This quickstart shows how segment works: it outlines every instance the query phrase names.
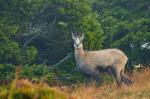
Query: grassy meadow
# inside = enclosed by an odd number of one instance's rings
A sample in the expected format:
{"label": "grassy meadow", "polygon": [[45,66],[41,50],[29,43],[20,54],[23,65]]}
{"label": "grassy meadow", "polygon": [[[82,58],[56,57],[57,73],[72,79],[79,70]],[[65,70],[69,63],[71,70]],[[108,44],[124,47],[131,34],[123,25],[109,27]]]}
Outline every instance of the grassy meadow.
{"label": "grassy meadow", "polygon": [[136,71],[131,75],[128,77],[134,81],[134,82],[132,86],[128,87],[124,85],[121,88],[117,88],[115,82],[112,83],[108,83],[104,81],[102,85],[100,87],[96,87],[93,82],[88,86],[83,85],[85,84],[78,84],[77,86],[73,85],[67,86],[51,86],[45,83],[41,80],[41,81],[37,83],[29,81],[28,79],[18,79],[17,75],[19,75],[16,72],[16,78],[8,85],[1,85],[0,88],[0,99],[111,99],[149,99],[150,97],[150,70],[148,69],[143,69],[145,70]]}

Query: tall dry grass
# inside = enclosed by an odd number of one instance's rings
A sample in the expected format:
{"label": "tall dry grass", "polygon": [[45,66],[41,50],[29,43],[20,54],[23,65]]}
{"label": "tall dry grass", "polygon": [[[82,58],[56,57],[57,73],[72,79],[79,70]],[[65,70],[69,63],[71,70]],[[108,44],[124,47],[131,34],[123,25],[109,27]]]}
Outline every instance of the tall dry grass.
{"label": "tall dry grass", "polygon": [[128,87],[124,85],[120,88],[117,88],[115,82],[111,84],[109,83],[104,83],[99,87],[97,87],[93,84],[86,86],[84,84],[80,84],[76,87],[77,86],[57,86],[59,87],[50,86],[42,82],[42,81],[38,83],[33,83],[30,81],[26,79],[18,79],[17,77],[18,73],[16,76],[16,78],[9,86],[5,87],[0,86],[0,99],[150,99],[150,70],[146,69],[145,70],[134,72],[129,78],[133,80],[134,82],[132,86]]}
{"label": "tall dry grass", "polygon": [[117,88],[115,83],[111,84],[104,84],[100,87],[98,88],[93,85],[92,85],[88,87],[81,86],[77,88],[70,93],[69,92],[71,99],[150,99],[150,70],[148,69],[147,69],[133,73],[133,75],[129,77],[129,78],[133,80],[134,82],[132,86],[128,87],[124,85],[120,88]]}

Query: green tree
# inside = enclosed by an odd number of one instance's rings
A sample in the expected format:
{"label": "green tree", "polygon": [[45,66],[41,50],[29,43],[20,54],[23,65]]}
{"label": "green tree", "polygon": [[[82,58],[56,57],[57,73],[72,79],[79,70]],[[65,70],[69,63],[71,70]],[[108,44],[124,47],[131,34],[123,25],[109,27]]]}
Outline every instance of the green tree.
{"label": "green tree", "polygon": [[140,46],[144,45],[142,44],[146,44],[148,45],[150,41],[150,29],[149,31],[150,23],[149,19],[150,17],[149,8],[148,4],[150,3],[146,0],[140,1],[135,0],[129,1],[131,0],[116,0],[108,1],[110,0],[105,1],[101,0],[96,0],[94,4],[94,9],[98,11],[96,12],[99,12],[99,21],[101,22],[104,33],[105,38],[104,41],[104,46],[105,48],[112,47],[116,47],[122,49],[126,53],[129,58],[129,62],[135,64],[141,63],[144,64],[149,64],[150,62],[150,61],[146,60],[150,58],[149,56],[150,50],[149,48],[148,50],[148,46],[144,48]]}
{"label": "green tree", "polygon": [[[9,63],[18,64],[31,63],[34,59],[37,53],[37,51],[35,48],[31,47],[26,47],[21,45],[21,43],[18,38],[19,37],[21,33],[23,33],[28,30],[27,25],[27,23],[29,19],[30,15],[31,16],[30,12],[32,12],[33,8],[34,7],[30,8],[32,5],[32,4],[25,0],[22,1],[18,0],[1,0],[0,3],[0,39],[0,63]],[[24,61],[26,59],[29,61]]]}
{"label": "green tree", "polygon": [[36,33],[32,35],[37,37],[31,41],[33,42],[29,43],[36,46],[39,50],[39,55],[38,62],[42,63],[53,64],[57,62],[64,57],[68,53],[72,51],[73,51],[73,45],[71,37],[71,32],[76,32],[79,34],[84,33],[86,36],[85,44],[85,48],[90,50],[93,49],[99,49],[102,47],[103,37],[103,32],[100,24],[97,19],[98,16],[97,13],[92,10],[92,6],[93,2],[88,0],[80,0],[82,1],[76,0],[51,0],[51,4],[47,3],[50,1],[46,1],[47,6],[40,10],[36,12],[39,14],[35,14],[34,19],[31,21],[35,24],[33,24],[33,27],[37,28],[41,28],[41,26],[43,27],[41,31],[37,33]]}

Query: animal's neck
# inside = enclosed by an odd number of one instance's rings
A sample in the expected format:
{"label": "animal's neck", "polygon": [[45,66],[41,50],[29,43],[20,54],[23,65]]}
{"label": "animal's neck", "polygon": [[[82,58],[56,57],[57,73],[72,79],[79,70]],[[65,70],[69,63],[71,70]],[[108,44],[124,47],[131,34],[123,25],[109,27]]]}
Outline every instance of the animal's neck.
{"label": "animal's neck", "polygon": [[81,57],[79,56],[83,56],[84,52],[83,48],[75,48],[75,55]]}

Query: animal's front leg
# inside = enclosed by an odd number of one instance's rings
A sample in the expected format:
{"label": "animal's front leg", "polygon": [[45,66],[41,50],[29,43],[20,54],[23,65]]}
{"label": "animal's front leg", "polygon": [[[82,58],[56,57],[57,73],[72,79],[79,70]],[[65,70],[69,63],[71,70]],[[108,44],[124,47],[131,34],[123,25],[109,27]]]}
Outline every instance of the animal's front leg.
{"label": "animal's front leg", "polygon": [[94,74],[94,78],[96,81],[96,86],[99,87],[101,85],[102,81],[101,76],[100,78],[100,74],[98,69],[96,69]]}
{"label": "animal's front leg", "polygon": [[94,75],[94,79],[96,80],[96,86],[99,87],[101,85],[102,81],[100,76],[98,75]]}
{"label": "animal's front leg", "polygon": [[86,87],[88,87],[91,83],[92,80],[93,82],[93,76],[89,74],[84,74],[85,77],[84,82]]}

